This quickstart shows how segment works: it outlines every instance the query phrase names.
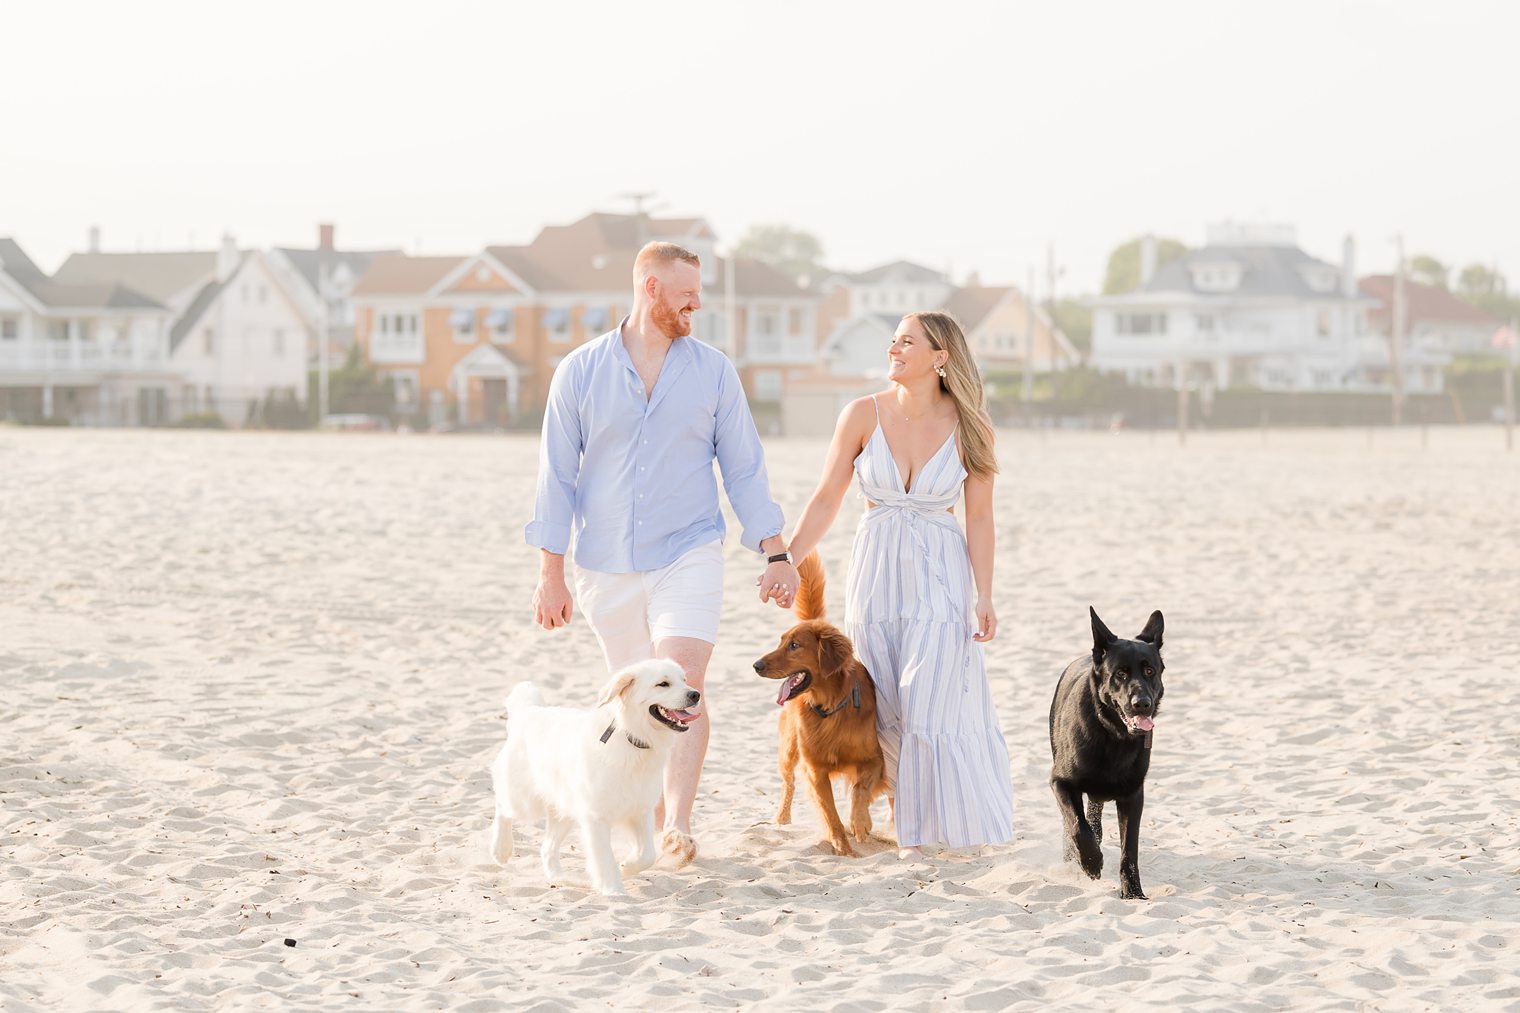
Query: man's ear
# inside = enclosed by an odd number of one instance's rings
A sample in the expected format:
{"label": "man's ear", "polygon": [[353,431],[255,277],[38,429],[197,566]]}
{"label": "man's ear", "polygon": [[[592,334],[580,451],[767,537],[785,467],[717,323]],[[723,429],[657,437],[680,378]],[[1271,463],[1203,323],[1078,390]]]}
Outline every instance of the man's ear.
{"label": "man's ear", "polygon": [[608,704],[625,693],[635,680],[635,673],[631,670],[624,670],[614,675],[605,686],[595,706],[599,708]]}
{"label": "man's ear", "polygon": [[819,656],[820,674],[842,671],[853,656],[853,648],[847,637],[837,630],[832,629],[819,633]]}
{"label": "man's ear", "polygon": [[1164,621],[1161,611],[1157,610],[1151,614],[1146,625],[1136,639],[1143,642],[1151,643],[1159,653],[1162,646],[1162,638]]}
{"label": "man's ear", "polygon": [[1093,650],[1093,659],[1095,667],[1100,665],[1105,654],[1117,640],[1116,636],[1107,628],[1091,605],[1090,612],[1092,630],[1094,639]]}

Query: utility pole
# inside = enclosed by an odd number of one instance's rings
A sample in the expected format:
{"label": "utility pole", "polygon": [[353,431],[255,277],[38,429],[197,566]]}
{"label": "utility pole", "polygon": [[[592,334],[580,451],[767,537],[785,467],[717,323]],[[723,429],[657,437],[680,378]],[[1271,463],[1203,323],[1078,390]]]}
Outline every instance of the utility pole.
{"label": "utility pole", "polygon": [[1028,270],[1028,288],[1025,294],[1026,310],[1026,332],[1024,338],[1021,399],[1026,406],[1026,416],[1028,411],[1027,406],[1032,398],[1032,367],[1035,320],[1035,268],[1031,266]]}
{"label": "utility pole", "polygon": [[1390,360],[1392,402],[1391,407],[1392,425],[1401,425],[1403,402],[1403,378],[1401,362],[1407,311],[1405,291],[1405,262],[1403,237],[1401,233],[1394,237],[1397,261],[1394,279],[1394,291],[1389,352]]}
{"label": "utility pole", "polygon": [[329,286],[328,265],[325,258],[319,261],[318,282],[319,309],[318,316],[318,367],[319,377],[318,394],[319,404],[318,425],[319,429],[329,413],[329,351],[328,290]]}
{"label": "utility pole", "polygon": [[1506,450],[1512,452],[1514,443],[1513,431],[1515,420],[1514,385],[1514,374],[1520,353],[1520,318],[1511,317],[1508,338],[1508,359],[1503,375],[1503,386],[1506,426]]}

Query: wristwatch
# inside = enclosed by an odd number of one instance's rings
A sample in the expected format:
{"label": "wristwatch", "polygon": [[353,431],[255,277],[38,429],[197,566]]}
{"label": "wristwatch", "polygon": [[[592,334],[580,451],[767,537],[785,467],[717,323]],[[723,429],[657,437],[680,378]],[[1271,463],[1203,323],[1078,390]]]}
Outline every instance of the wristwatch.
{"label": "wristwatch", "polygon": [[791,553],[787,551],[780,554],[768,556],[767,563],[772,564],[780,562],[784,562],[791,564],[793,560]]}

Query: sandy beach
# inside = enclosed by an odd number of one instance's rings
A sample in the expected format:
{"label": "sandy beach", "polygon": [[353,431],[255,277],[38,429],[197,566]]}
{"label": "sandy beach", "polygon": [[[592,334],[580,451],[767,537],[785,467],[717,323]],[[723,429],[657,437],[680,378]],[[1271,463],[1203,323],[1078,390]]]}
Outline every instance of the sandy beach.
{"label": "sandy beach", "polygon": [[[860,1010],[903,1008],[1495,1009],[1520,1007],[1516,946],[1520,936],[1520,678],[1514,645],[1520,612],[1520,463],[1495,429],[1355,430],[1194,433],[1181,449],[1172,433],[1001,433],[996,599],[1002,630],[985,655],[1014,770],[1015,844],[902,864],[886,842],[853,861],[827,852],[810,802],[800,798],[797,824],[776,826],[775,689],[748,670],[790,617],[754,600],[755,559],[729,537],[725,619],[708,681],[714,739],[696,809],[702,858],[630,879],[628,900],[590,895],[579,850],[567,855],[567,885],[542,883],[532,831],[505,872],[485,859],[490,760],[505,734],[502,698],[522,678],[586,704],[606,675],[585,622],[551,635],[530,625],[536,554],[522,543],[537,457],[534,438],[0,429],[0,1009],[19,1010],[734,1008]],[[1050,695],[1063,664],[1089,648],[1088,604],[1122,637],[1135,634],[1153,608],[1166,613],[1166,699],[1156,732],[1140,852],[1148,902],[1120,901],[1113,837],[1100,883],[1062,866],[1046,724]],[[825,452],[820,440],[769,440],[773,490],[791,520],[801,510]],[[836,618],[859,504],[853,496],[823,548]]]}

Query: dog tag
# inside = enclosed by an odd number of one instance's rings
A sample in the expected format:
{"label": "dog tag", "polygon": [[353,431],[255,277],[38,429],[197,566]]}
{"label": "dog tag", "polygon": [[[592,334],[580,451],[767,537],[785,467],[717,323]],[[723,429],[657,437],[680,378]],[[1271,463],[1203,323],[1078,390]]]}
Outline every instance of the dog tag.
{"label": "dog tag", "polygon": [[1151,749],[1152,743],[1153,731],[1149,730],[1146,733],[1144,745],[1147,750]]}

